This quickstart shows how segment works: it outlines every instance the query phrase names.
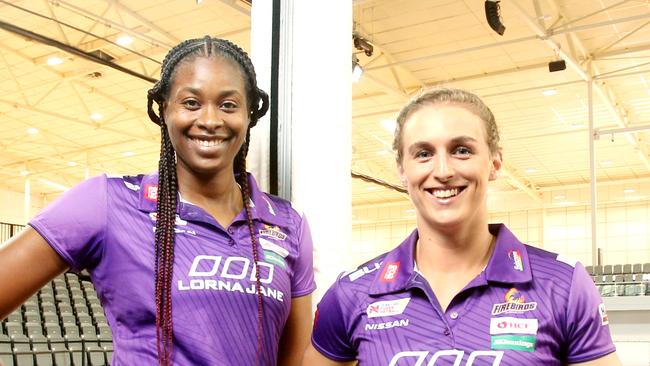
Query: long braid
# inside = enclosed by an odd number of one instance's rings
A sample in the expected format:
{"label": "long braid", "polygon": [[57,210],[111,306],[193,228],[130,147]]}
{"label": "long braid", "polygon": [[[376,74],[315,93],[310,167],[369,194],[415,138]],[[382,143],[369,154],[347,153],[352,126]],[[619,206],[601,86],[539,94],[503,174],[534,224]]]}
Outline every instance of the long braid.
{"label": "long braid", "polygon": [[[250,136],[250,130],[267,111],[269,107],[269,96],[257,86],[256,75],[252,62],[244,50],[229,41],[207,36],[203,38],[183,41],[169,52],[163,61],[160,80],[147,93],[147,111],[150,119],[161,127],[161,149],[159,165],[158,202],[156,212],[157,216],[155,236],[155,293],[157,350],[159,365],[169,366],[172,362],[173,329],[171,300],[174,256],[175,223],[178,187],[175,152],[168,134],[164,118],[163,104],[167,97],[178,65],[182,62],[188,62],[199,56],[210,57],[220,56],[231,60],[238,64],[242,70],[246,87],[249,115],[249,123],[245,141],[235,159],[233,169],[242,190],[242,196],[251,238],[252,250],[256,279],[258,316],[257,353],[257,363],[263,362],[263,304],[261,292],[261,282],[258,264],[259,256],[250,205],[250,191],[246,175],[246,159]],[[155,101],[158,105],[158,114],[152,108]]]}
{"label": "long braid", "polygon": [[242,195],[251,241],[255,275],[256,280],[257,304],[258,309],[257,320],[258,331],[257,334],[257,354],[256,365],[260,365],[266,359],[259,359],[265,355],[263,351],[264,311],[261,287],[261,277],[258,264],[260,258],[258,248],[258,243],[251,214],[250,203],[251,196],[246,171],[246,161],[245,157],[248,151],[250,135],[250,129],[248,129],[245,142],[239,152],[238,157],[241,155],[244,158],[239,159],[239,164],[236,169],[238,170],[238,182],[242,188]]}

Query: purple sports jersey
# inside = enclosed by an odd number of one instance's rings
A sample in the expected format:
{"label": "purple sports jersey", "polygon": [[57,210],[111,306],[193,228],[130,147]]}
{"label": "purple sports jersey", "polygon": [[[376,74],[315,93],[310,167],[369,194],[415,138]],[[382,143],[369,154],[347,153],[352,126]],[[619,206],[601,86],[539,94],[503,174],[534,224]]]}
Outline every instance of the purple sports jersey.
{"label": "purple sports jersey", "polygon": [[503,225],[490,225],[490,232],[497,236],[496,246],[485,270],[476,277],[453,299],[444,313],[428,283],[414,268],[414,250],[418,237],[417,229],[397,248],[361,266],[355,271],[344,273],[328,291],[318,306],[312,339],[313,346],[330,359],[341,361],[359,360],[361,365],[390,366],[488,365],[492,366],[561,365],[592,360],[615,351],[610,335],[605,309],[595,286],[582,265],[562,260],[555,254],[523,244]]}
{"label": "purple sports jersey", "polygon": [[[81,183],[52,204],[29,223],[38,231],[74,270],[88,269],[113,332],[114,366],[157,364],[154,277],[154,234],[156,217],[157,175],[134,177],[96,177]],[[257,349],[258,315],[256,285],[249,229],[244,210],[225,229],[201,208],[181,199],[177,208],[172,299],[173,313],[173,365],[255,365]],[[259,242],[261,287],[264,309],[264,365],[275,365],[279,340],[289,313],[292,298],[310,294],[315,288],[312,265],[312,241],[306,220],[291,207],[290,203],[259,191],[253,177],[249,176],[254,226]]]}

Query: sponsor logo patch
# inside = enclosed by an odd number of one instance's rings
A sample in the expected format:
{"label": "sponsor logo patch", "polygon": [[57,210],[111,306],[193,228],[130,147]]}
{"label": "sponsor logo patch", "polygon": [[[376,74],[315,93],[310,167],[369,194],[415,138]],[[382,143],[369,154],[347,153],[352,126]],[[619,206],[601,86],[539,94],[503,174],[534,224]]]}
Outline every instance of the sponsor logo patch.
{"label": "sponsor logo patch", "polygon": [[515,288],[512,288],[506,292],[505,297],[506,303],[498,303],[493,305],[492,315],[497,315],[505,313],[523,313],[529,311],[535,310],[537,306],[537,302],[532,302],[526,303],[524,295]]}
{"label": "sponsor logo patch", "polygon": [[510,317],[500,317],[498,318],[492,318],[490,322],[490,335],[505,334],[527,334],[536,335],[538,330],[538,319],[525,319]]}
{"label": "sponsor logo patch", "polygon": [[144,191],[145,199],[146,199],[150,201],[157,201],[158,191],[158,185],[154,185],[148,184],[144,186]]}
{"label": "sponsor logo patch", "polygon": [[598,309],[600,315],[601,321],[601,325],[608,325],[608,317],[604,303],[600,303],[602,304],[599,304]]}
{"label": "sponsor logo patch", "polygon": [[410,300],[410,297],[404,298],[395,300],[381,301],[372,303],[368,306],[366,311],[368,318],[380,317],[385,316],[392,316],[402,314]]}
{"label": "sponsor logo patch", "polygon": [[508,251],[508,253],[509,258],[513,261],[513,267],[515,270],[522,271],[524,270],[523,265],[521,254],[519,250],[512,250]]}
{"label": "sponsor logo patch", "polygon": [[491,336],[491,349],[505,349],[521,351],[529,352],[533,352],[535,349],[536,337],[532,336],[499,335],[495,336]]}
{"label": "sponsor logo patch", "polygon": [[283,257],[272,251],[268,250],[264,250],[264,257],[266,262],[274,264],[284,269],[286,269],[286,263]]}
{"label": "sponsor logo patch", "polygon": [[381,276],[381,280],[384,282],[394,282],[397,277],[400,266],[400,262],[394,262],[392,263],[387,263]]}
{"label": "sponsor logo patch", "polygon": [[259,238],[260,244],[261,245],[263,249],[274,252],[283,258],[286,258],[289,254],[288,250],[270,241],[263,238]]}
{"label": "sponsor logo patch", "polygon": [[260,236],[265,236],[279,240],[285,241],[284,240],[286,239],[287,235],[281,231],[279,227],[277,226],[273,226],[264,224],[264,229],[258,231]]}

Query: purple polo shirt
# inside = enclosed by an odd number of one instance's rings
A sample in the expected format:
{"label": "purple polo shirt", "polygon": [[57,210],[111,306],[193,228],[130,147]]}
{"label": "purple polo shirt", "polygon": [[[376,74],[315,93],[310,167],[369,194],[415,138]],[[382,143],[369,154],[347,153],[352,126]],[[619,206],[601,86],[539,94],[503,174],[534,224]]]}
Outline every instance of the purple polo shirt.
{"label": "purple polo shirt", "polygon": [[420,366],[452,365],[457,366],[480,365],[501,366],[540,365],[562,365],[593,360],[615,351],[607,323],[607,316],[596,288],[582,265],[563,260],[555,254],[523,244],[503,225],[490,225],[490,232],[497,236],[495,249],[485,270],[476,277],[453,299],[444,313],[428,283],[414,268],[414,250],[418,237],[417,229],[398,247],[350,272],[344,273],[327,292],[318,306],[312,339],[313,346],[328,358],[338,361],[359,360],[361,365]]}
{"label": "purple polo shirt", "polygon": [[[154,232],[156,215],[157,175],[110,178],[103,175],[88,180],[75,187],[29,222],[74,270],[88,269],[112,330],[114,351],[113,366],[157,364],[154,281]],[[224,228],[210,215],[198,206],[181,200],[177,209],[172,298],[173,314],[173,365],[255,365],[257,349],[257,300],[250,234],[244,210],[237,216],[229,227]],[[315,288],[312,263],[312,241],[306,220],[292,208],[288,202],[260,191],[249,174],[254,229],[258,239],[259,263],[264,309],[264,365],[275,365],[279,340],[289,313],[292,298],[310,294]]]}

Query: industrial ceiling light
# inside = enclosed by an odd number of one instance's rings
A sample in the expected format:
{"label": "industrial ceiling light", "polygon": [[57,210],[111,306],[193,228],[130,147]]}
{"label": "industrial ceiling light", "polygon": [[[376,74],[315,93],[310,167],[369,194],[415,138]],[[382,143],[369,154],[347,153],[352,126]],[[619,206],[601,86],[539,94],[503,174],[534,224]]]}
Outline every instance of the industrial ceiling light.
{"label": "industrial ceiling light", "polygon": [[119,36],[116,41],[117,44],[121,46],[125,47],[133,43],[133,38],[128,35],[124,34],[124,35]]}
{"label": "industrial ceiling light", "polygon": [[48,58],[46,62],[48,65],[53,66],[59,65],[63,63],[63,59],[57,56],[52,56]]}
{"label": "industrial ceiling light", "polygon": [[373,45],[369,43],[366,39],[362,37],[357,35],[353,35],[353,41],[354,47],[358,50],[362,51],[366,54],[365,55],[369,57],[372,56],[374,49]]}
{"label": "industrial ceiling light", "polygon": [[489,25],[494,31],[500,35],[504,34],[506,28],[503,24],[500,12],[500,0],[486,0],[484,6],[485,4],[485,13],[487,21]]}

